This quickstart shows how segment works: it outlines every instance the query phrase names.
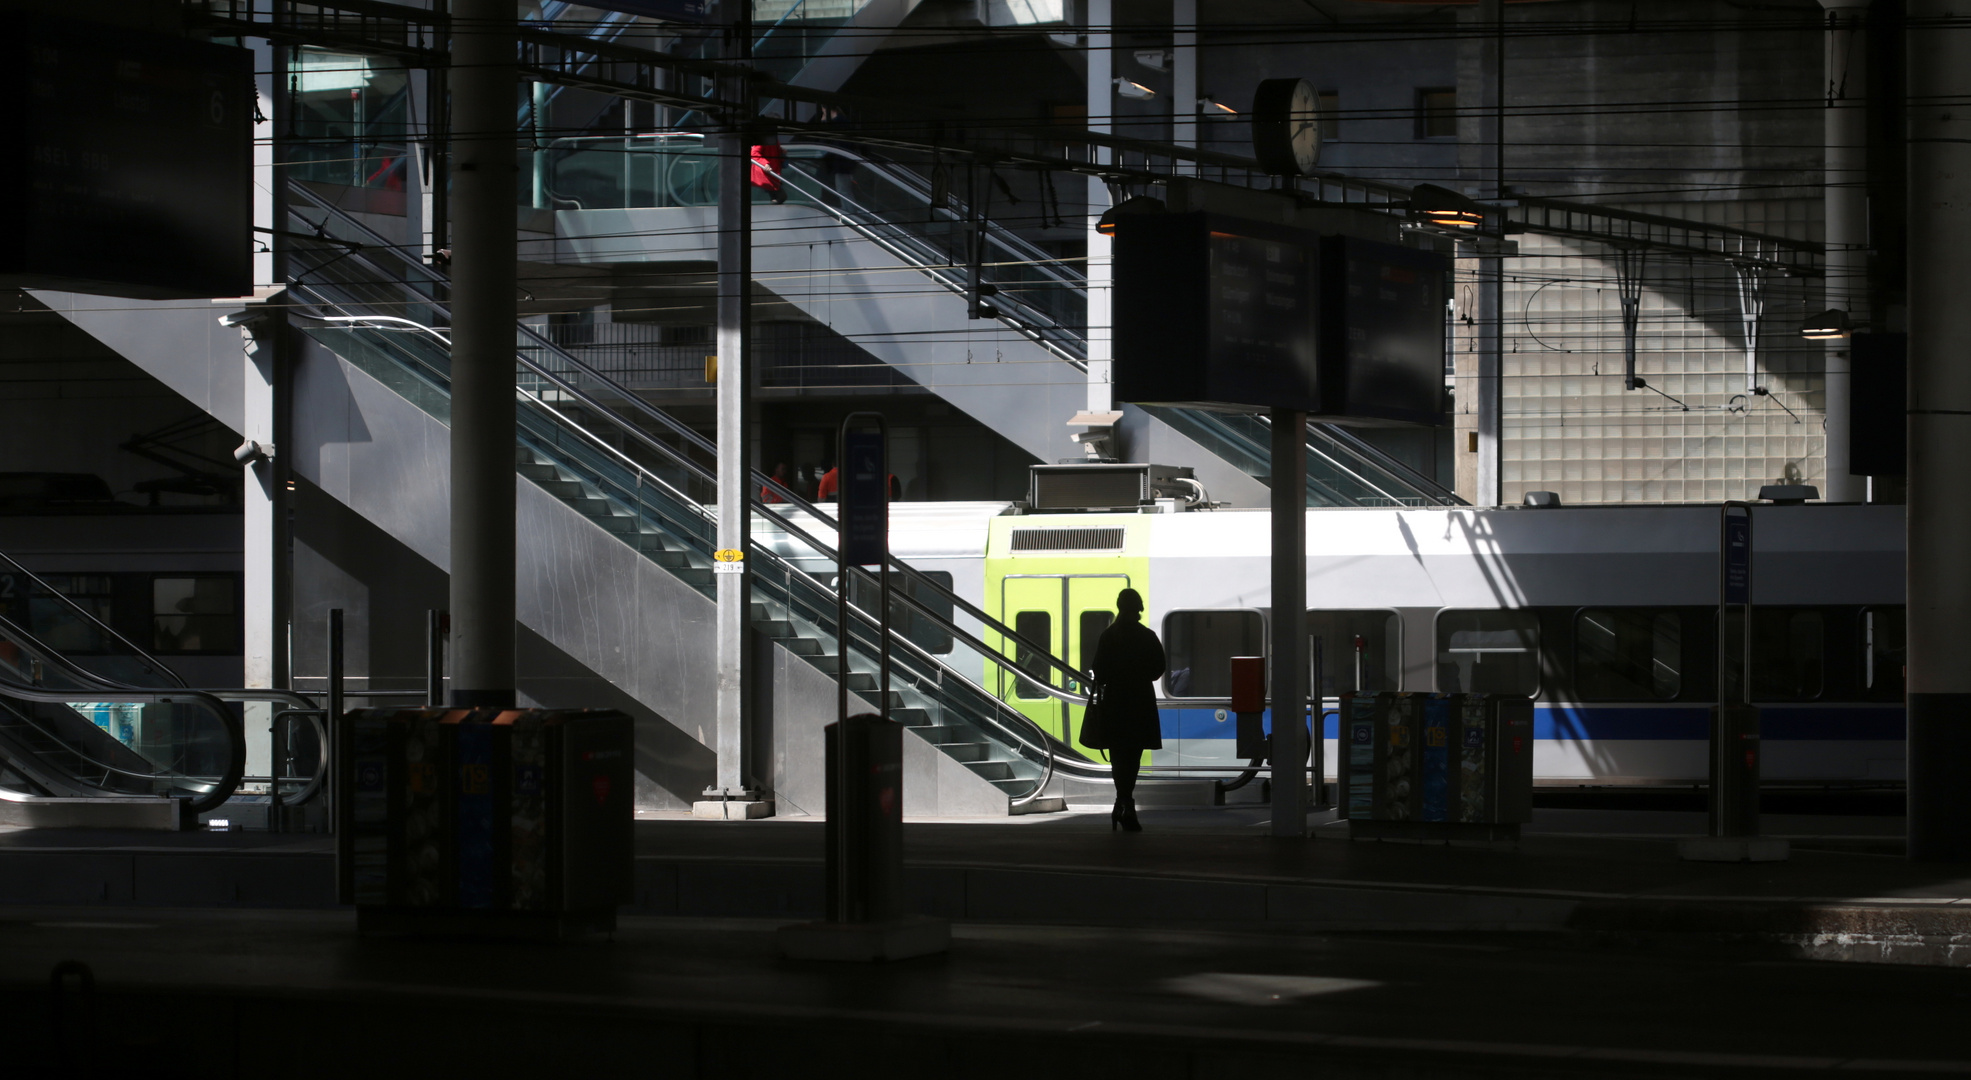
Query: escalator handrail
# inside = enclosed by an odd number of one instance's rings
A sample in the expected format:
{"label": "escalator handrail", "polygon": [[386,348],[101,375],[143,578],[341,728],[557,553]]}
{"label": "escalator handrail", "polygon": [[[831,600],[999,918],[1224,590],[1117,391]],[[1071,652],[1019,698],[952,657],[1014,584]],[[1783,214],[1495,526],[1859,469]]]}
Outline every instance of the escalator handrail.
{"label": "escalator handrail", "polygon": [[[18,648],[23,648],[41,662],[59,669],[79,684],[77,692],[88,692],[94,689],[118,692],[156,692],[160,688],[139,686],[90,670],[37,638],[6,616],[0,614],[0,635]],[[290,706],[289,712],[319,714],[324,712],[313,700],[302,694],[277,688],[185,688],[189,690],[209,695],[225,703],[243,703],[257,701],[281,702]],[[317,719],[314,724],[324,760],[315,775],[309,778],[305,789],[310,795],[319,785],[328,768],[326,759],[328,743],[325,726]],[[302,777],[288,777],[296,781]]]}
{"label": "escalator handrail", "polygon": [[[516,357],[523,366],[582,403],[583,407],[609,420],[631,438],[703,481],[716,483],[716,474],[668,445],[558,373],[546,368],[522,352]],[[889,565],[916,586],[931,591],[1002,636],[1025,645],[1038,656],[1044,656],[1055,671],[1081,680],[1085,674],[1045,649],[1038,648],[990,614],[896,557],[888,556]],[[716,445],[663,411],[655,408],[524,325],[516,327],[529,340],[586,377],[616,388],[620,400],[706,451],[716,454]],[[784,485],[755,469],[752,473],[753,483],[778,493],[786,503],[839,530],[837,520]],[[575,422],[562,415],[561,420],[584,434],[588,439],[649,480],[672,491],[689,504],[699,504]],[[368,235],[377,249],[392,250],[386,239],[309,194],[309,199],[320,209]],[[753,495],[749,486],[749,500],[754,513],[763,513],[791,529],[795,528],[769,504]],[[384,270],[369,259],[366,250],[348,253],[347,259],[368,265],[381,274]],[[800,533],[810,545],[832,556],[833,549]],[[444,305],[434,300],[422,300],[439,313],[450,314]],[[446,283],[440,272],[426,268],[434,284]],[[1062,696],[1062,700],[1085,705],[1085,697]],[[944,617],[928,613],[935,623],[944,624]],[[536,402],[553,411],[553,405],[536,397]],[[409,322],[398,316],[378,316],[400,322]],[[432,331],[442,341],[447,339]]]}
{"label": "escalator handrail", "polygon": [[179,688],[189,688],[184,679],[175,671],[107,625],[63,593],[49,585],[45,581],[4,552],[0,552],[0,562],[12,571],[25,576],[44,592],[57,598],[73,612],[100,631],[126,647],[149,667],[171,679]]}
{"label": "escalator handrail", "polygon": [[1344,425],[1320,421],[1310,421],[1309,426],[1377,466],[1442,505],[1469,505],[1465,500],[1404,462],[1350,431]]}
{"label": "escalator handrail", "polygon": [[[67,705],[78,702],[161,704],[196,703],[218,718],[229,742],[226,771],[211,781],[211,789],[191,799],[191,809],[198,814],[215,809],[237,793],[245,768],[245,746],[242,722],[217,697],[195,690],[161,690],[139,691],[102,688],[71,691],[51,691],[19,684],[0,673],[0,696],[41,703]],[[178,777],[186,780],[203,782],[205,778],[164,772],[143,774],[98,761],[37,724],[37,729],[72,753],[93,765],[136,778],[153,779]]]}

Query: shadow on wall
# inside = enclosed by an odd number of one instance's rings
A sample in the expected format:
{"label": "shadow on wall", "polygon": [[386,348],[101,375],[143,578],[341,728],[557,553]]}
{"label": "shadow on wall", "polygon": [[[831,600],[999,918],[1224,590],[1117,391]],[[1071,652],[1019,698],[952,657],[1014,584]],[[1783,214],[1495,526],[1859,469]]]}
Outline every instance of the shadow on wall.
{"label": "shadow on wall", "polygon": [[636,809],[643,810],[687,809],[700,794],[716,779],[716,754],[710,749],[614,685],[595,674],[541,636],[523,626],[516,626],[519,700],[521,705],[557,708],[609,708],[629,714],[635,722]]}

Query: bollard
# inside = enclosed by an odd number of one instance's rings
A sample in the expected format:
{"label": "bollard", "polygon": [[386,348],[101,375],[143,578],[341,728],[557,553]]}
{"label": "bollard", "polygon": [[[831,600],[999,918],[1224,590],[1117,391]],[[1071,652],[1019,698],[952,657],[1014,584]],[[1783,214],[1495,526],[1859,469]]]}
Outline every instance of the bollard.
{"label": "bollard", "polygon": [[902,916],[902,726],[866,712],[826,726],[826,820],[828,921],[840,923],[885,922]]}
{"label": "bollard", "polygon": [[949,948],[949,925],[945,920],[906,914],[902,844],[903,748],[902,725],[865,712],[826,726],[826,920],[780,927],[775,936],[779,952],[792,959],[865,962],[902,959],[944,952]]}

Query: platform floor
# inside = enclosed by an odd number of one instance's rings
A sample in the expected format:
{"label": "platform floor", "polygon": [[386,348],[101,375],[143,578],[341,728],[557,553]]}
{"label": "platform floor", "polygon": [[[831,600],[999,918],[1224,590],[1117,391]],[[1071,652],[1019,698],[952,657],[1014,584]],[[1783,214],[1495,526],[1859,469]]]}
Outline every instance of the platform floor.
{"label": "platform floor", "polygon": [[[1767,815],[1768,831],[1794,840],[1787,863],[1725,866],[1678,861],[1673,839],[1702,832],[1703,815],[1679,810],[1542,809],[1519,845],[1346,842],[1344,825],[1315,814],[1309,840],[1271,840],[1265,807],[1145,811],[1143,834],[1110,833],[1105,814],[1069,813],[990,822],[912,822],[906,828],[909,896],[917,910],[954,919],[954,945],[947,957],[873,966],[796,963],[773,955],[772,929],[820,912],[822,825],[806,820],[723,822],[656,814],[637,822],[637,897],[613,939],[558,946],[357,936],[351,913],[331,907],[329,838],[247,832],[156,834],[16,830],[0,833],[0,1035],[31,1075],[59,1075],[66,1061],[204,1061],[96,1074],[206,1077],[258,1074],[277,1060],[284,1075],[351,1076],[384,1061],[443,1074],[502,1075],[581,1064],[663,1076],[1005,1075],[1008,1069],[1091,1076],[1248,1077],[1283,1068],[1318,1077],[1971,1075],[1971,1053],[1958,1025],[1971,1007],[1971,866],[1916,865],[1900,857],[1901,819],[1879,814]],[[89,965],[94,1000],[73,979],[51,992],[50,972],[65,959]],[[297,1017],[347,1033],[293,1053]]]}

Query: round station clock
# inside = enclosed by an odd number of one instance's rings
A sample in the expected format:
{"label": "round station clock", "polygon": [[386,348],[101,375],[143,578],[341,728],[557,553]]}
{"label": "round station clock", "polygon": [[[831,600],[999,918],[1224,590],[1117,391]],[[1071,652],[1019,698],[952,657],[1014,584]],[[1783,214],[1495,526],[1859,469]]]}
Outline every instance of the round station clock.
{"label": "round station clock", "polygon": [[1317,162],[1321,146],[1316,92],[1306,81],[1294,78],[1261,80],[1256,91],[1252,111],[1252,135],[1254,155],[1267,172],[1284,175],[1310,174]]}

